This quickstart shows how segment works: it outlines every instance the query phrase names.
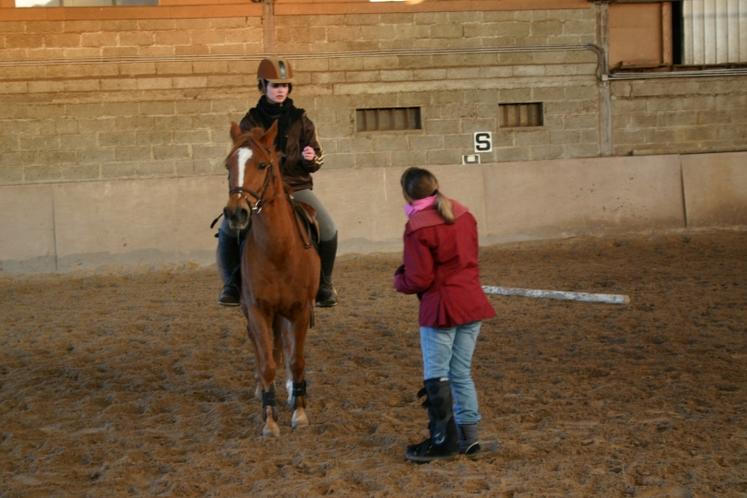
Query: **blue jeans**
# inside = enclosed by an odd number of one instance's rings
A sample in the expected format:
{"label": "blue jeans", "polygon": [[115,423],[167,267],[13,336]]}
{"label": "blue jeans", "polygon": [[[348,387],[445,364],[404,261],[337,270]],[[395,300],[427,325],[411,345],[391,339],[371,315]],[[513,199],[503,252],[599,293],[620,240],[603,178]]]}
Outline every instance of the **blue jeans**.
{"label": "blue jeans", "polygon": [[420,338],[425,380],[433,378],[448,378],[454,401],[454,415],[458,425],[476,424],[480,418],[476,389],[471,374],[471,362],[481,325],[481,320],[451,328],[442,328],[420,327]]}

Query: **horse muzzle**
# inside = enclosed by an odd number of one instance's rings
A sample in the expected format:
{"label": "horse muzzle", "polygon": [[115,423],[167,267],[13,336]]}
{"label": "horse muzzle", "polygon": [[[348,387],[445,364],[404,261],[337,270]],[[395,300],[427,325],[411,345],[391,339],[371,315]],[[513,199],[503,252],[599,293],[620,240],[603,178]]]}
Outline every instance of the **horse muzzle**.
{"label": "horse muzzle", "polygon": [[249,209],[243,205],[239,205],[235,206],[228,206],[224,208],[223,212],[228,224],[229,228],[233,230],[243,230],[248,226],[250,218]]}

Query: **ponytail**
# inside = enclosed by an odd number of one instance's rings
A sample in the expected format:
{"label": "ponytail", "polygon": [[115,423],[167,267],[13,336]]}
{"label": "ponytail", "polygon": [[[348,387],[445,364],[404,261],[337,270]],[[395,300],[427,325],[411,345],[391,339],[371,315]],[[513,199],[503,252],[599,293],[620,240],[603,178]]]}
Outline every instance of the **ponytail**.
{"label": "ponytail", "polygon": [[453,224],[455,220],[451,201],[439,191],[437,189],[435,193],[436,197],[436,208],[438,212],[447,224]]}

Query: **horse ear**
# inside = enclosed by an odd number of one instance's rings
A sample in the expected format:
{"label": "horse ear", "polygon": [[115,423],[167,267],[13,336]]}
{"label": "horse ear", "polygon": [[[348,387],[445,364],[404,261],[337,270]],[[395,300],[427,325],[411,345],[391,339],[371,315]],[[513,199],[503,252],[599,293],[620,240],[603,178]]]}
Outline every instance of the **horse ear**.
{"label": "horse ear", "polygon": [[270,128],[266,132],[262,137],[262,142],[265,147],[270,148],[274,144],[278,131],[278,122],[279,121],[275,120]]}
{"label": "horse ear", "polygon": [[239,126],[236,122],[231,122],[230,129],[230,135],[232,139],[233,142],[236,142],[238,138],[242,133],[242,132]]}

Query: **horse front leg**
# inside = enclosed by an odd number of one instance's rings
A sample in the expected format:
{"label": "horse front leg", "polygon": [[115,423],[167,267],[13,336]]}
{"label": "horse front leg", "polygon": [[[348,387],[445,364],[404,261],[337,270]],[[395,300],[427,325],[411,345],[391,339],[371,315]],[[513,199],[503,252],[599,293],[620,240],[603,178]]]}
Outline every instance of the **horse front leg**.
{"label": "horse front leg", "polygon": [[304,347],[305,338],[308,326],[308,321],[297,317],[295,322],[287,322],[282,334],[284,354],[286,361],[286,366],[289,376],[286,385],[288,392],[288,404],[292,411],[291,425],[293,430],[310,425],[306,412],[306,406],[305,402],[306,392]]}
{"label": "horse front leg", "polygon": [[264,424],[262,432],[262,436],[279,436],[280,430],[277,421],[278,417],[276,407],[274,382],[277,365],[274,359],[272,333],[266,321],[249,319],[248,332],[254,344],[257,369],[258,384],[257,389],[261,391],[260,396],[262,403],[263,418]]}
{"label": "horse front leg", "polygon": [[[283,352],[280,331],[282,327],[277,317],[273,323],[273,346],[272,348],[275,365],[279,365],[283,363]],[[260,375],[259,368],[255,368],[255,381],[256,385],[255,392],[255,398],[262,401],[262,395],[263,389]],[[273,388],[277,384],[273,380]],[[286,383],[286,387],[288,387],[288,383]]]}

